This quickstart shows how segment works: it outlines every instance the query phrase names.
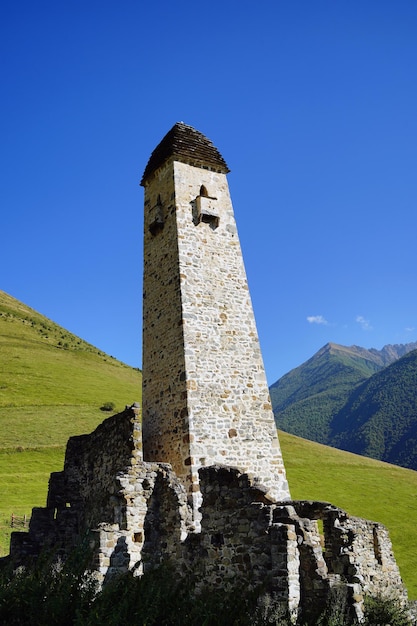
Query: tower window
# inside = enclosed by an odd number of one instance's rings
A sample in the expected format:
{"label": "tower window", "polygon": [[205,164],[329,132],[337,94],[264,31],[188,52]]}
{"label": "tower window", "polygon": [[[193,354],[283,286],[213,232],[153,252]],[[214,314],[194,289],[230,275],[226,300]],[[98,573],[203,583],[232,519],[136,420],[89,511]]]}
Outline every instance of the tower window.
{"label": "tower window", "polygon": [[149,227],[150,232],[154,236],[162,230],[164,226],[164,218],[163,207],[160,195],[158,195],[157,202],[155,206],[151,210],[151,219]]}
{"label": "tower window", "polygon": [[197,226],[200,223],[205,223],[210,225],[213,230],[219,226],[219,219],[217,207],[217,198],[209,196],[205,186],[201,184],[200,191],[200,195],[196,197],[195,206],[196,212],[194,215],[194,222]]}
{"label": "tower window", "polygon": [[203,213],[201,215],[201,222],[209,224],[211,228],[216,229],[218,227],[219,223],[219,217],[215,215]]}

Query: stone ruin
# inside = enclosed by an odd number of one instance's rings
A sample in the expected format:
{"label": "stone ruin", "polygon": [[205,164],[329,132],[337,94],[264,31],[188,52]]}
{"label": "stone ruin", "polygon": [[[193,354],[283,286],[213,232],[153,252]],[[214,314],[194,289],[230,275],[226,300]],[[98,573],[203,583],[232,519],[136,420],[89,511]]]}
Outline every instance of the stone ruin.
{"label": "stone ruin", "polygon": [[362,618],[364,595],[398,596],[406,602],[406,595],[386,528],[380,524],[351,516],[329,503],[308,501],[272,502],[267,496],[267,491],[235,467],[215,465],[200,468],[199,475],[202,498],[200,531],[196,532],[185,487],[168,464],[142,461],[140,411],[135,405],[107,419],[91,434],[70,438],[67,446],[64,471],[51,474],[46,508],[33,508],[29,533],[17,532],[12,533],[11,555],[19,563],[49,547],[66,554],[88,533],[94,556],[91,566],[103,584],[113,576],[131,570],[138,576],[166,561],[175,565],[178,575],[196,579],[196,594],[200,588],[233,588],[237,583],[249,590],[259,588],[280,598],[295,619],[301,614],[304,620],[313,623],[325,606],[332,589],[342,585],[357,616]]}
{"label": "stone ruin", "polygon": [[145,194],[143,412],[136,403],[104,421],[92,434],[69,438],[63,471],[51,474],[46,507],[33,509],[29,533],[12,533],[10,555],[19,564],[48,547],[65,556],[87,535],[93,554],[91,568],[103,586],[113,576],[130,571],[139,576],[168,561],[179,575],[194,581],[196,594],[207,588],[231,590],[237,585],[271,594],[288,609],[294,621],[301,616],[304,621],[313,624],[336,588],[343,587],[353,612],[361,620],[365,595],[397,596],[405,603],[407,598],[387,530],[380,524],[351,516],[329,503],[291,500],[270,401],[226,177],[228,169],[220,154],[207,138],[183,123],[176,124],[152,153],[142,181]]}

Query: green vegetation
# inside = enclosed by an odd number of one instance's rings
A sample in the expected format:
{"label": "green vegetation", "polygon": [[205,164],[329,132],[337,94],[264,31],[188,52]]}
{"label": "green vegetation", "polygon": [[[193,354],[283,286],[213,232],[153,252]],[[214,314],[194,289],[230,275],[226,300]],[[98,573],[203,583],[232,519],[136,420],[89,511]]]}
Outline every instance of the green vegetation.
{"label": "green vegetation", "polygon": [[406,611],[395,598],[390,600],[379,597],[369,597],[365,599],[365,620],[363,624],[365,626],[377,626],[385,624],[391,626],[410,626],[410,619],[408,616]]}
{"label": "green vegetation", "polygon": [[[266,594],[260,589],[250,592],[239,587],[226,591],[220,588],[215,591],[208,589],[196,597],[192,592],[192,581],[179,579],[167,564],[138,578],[126,574],[109,581],[103,591],[98,593],[93,577],[86,573],[86,547],[81,547],[64,564],[53,562],[46,554],[32,567],[21,570],[17,576],[3,570],[0,574],[0,623],[10,626],[92,626],[129,624],[136,626],[262,626],[269,624],[277,626],[294,626],[277,598]],[[367,611],[363,626],[410,626],[409,621],[403,608],[394,600],[389,601],[378,598],[367,598]],[[324,612],[315,623],[319,626],[358,626],[357,621],[348,614],[344,594],[333,594]],[[305,620],[297,621],[297,626],[307,626]]]}
{"label": "green vegetation", "polygon": [[101,411],[114,412],[115,408],[115,404],[112,402],[106,402],[100,408]]}
{"label": "green vegetation", "polygon": [[[36,449],[22,450],[21,452],[0,450],[0,557],[9,553],[12,514],[21,517],[25,516],[30,517],[33,507],[45,506],[50,472],[63,470],[65,448],[61,447],[45,447]],[[15,530],[23,530],[21,527]]]}
{"label": "green vegetation", "polygon": [[370,378],[352,392],[346,404],[332,420],[332,443],[343,449],[412,468],[417,470],[417,351],[416,349]]}
{"label": "green vegetation", "polygon": [[311,440],[326,444],[330,443],[330,426],[332,418],[343,406],[353,388],[371,376],[382,367],[381,363],[364,349],[354,348],[349,349],[335,344],[327,344],[319,352],[306,362],[285,375],[270,387],[271,398],[277,425],[281,429]]}
{"label": "green vegetation", "polygon": [[125,405],[141,400],[141,372],[110,357],[0,290],[0,555],[8,552],[11,515],[29,515],[33,506],[44,506],[49,474],[62,469],[66,442],[70,436],[91,432],[104,418],[101,407],[111,404],[115,413],[124,409]]}
{"label": "green vegetation", "polygon": [[[329,343],[308,361],[279,380],[270,389],[277,426],[287,432],[332,446],[417,470],[417,349],[409,352],[394,362],[391,360],[416,344],[408,344],[404,346],[388,346],[382,351],[369,351],[358,347],[347,348]],[[391,362],[386,368],[382,365]]]}

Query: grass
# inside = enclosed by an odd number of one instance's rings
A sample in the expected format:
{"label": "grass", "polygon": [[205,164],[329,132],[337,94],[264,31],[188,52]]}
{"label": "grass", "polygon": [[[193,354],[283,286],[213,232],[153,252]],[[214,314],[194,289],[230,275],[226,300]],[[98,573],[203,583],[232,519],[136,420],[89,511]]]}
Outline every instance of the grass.
{"label": "grass", "polygon": [[141,372],[110,357],[6,294],[0,290],[0,356],[1,360],[0,381],[0,448],[31,447],[65,445],[69,436],[91,431],[104,418],[100,409],[105,403],[112,402],[117,412],[136,401],[141,402]]}
{"label": "grass", "polygon": [[12,514],[19,516],[25,515],[30,516],[33,507],[45,506],[50,472],[63,470],[64,447],[47,447],[40,449],[28,450],[20,452],[12,451],[0,451],[0,557],[9,553],[10,535],[12,531],[10,524]]}
{"label": "grass", "polygon": [[11,514],[30,515],[33,506],[45,506],[49,474],[62,469],[66,442],[70,436],[91,432],[108,414],[101,412],[100,407],[109,402],[114,403],[116,413],[136,401],[141,402],[141,373],[104,353],[0,290],[0,527],[0,555],[8,554]]}

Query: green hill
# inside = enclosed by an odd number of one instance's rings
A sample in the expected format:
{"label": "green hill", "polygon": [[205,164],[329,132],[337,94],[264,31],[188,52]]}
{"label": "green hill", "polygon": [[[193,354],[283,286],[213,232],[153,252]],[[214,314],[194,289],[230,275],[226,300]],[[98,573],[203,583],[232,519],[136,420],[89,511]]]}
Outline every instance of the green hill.
{"label": "green hill", "polygon": [[51,471],[62,469],[66,442],[70,436],[90,432],[109,414],[99,409],[107,404],[114,406],[114,413],[137,401],[141,402],[141,373],[109,356],[2,291],[0,292],[0,547],[3,553],[8,549],[11,514],[30,514],[32,506],[44,505],[48,478]]}
{"label": "green hill", "polygon": [[103,418],[103,413],[100,409],[105,403],[114,403],[115,413],[126,405],[141,400],[141,373],[105,354],[0,290],[0,447],[12,449],[54,445],[64,445],[71,434],[91,431]]}
{"label": "green hill", "polygon": [[[126,366],[86,343],[6,294],[0,292],[0,464],[0,553],[8,554],[11,514],[30,515],[33,506],[45,506],[49,474],[63,469],[64,447],[69,436],[92,431],[106,416],[99,408],[109,401],[115,404],[115,412],[140,399],[141,375],[139,371]],[[396,555],[411,598],[417,598],[417,555],[412,549],[417,513],[417,472],[389,465],[323,446],[280,432],[280,439],[293,498],[330,501],[353,514],[382,522],[389,528]]]}

